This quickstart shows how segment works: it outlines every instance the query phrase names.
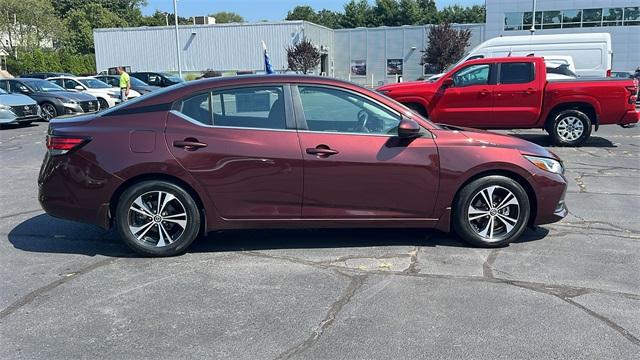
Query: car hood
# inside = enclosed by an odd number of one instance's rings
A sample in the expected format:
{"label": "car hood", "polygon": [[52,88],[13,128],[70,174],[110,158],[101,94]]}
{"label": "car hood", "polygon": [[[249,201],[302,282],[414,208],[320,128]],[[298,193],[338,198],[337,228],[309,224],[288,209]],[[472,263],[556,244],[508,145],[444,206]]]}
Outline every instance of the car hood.
{"label": "car hood", "polygon": [[438,124],[442,129],[457,131],[475,145],[480,146],[488,146],[512,149],[517,150],[526,155],[531,155],[561,160],[558,156],[541,146],[514,136],[506,135],[479,129],[460,127],[443,124]]}
{"label": "car hood", "polygon": [[0,94],[0,104],[12,106],[25,105],[33,105],[37,103],[34,100],[27,96],[19,94]]}
{"label": "car hood", "polygon": [[48,96],[52,96],[61,100],[65,100],[70,99],[78,101],[84,101],[97,100],[94,96],[88,93],[81,92],[59,91],[52,92],[43,92],[39,94],[41,95]]}
{"label": "car hood", "polygon": [[437,86],[433,83],[425,81],[408,81],[410,82],[395,83],[387,84],[377,88],[377,91],[387,94],[392,93],[405,94],[415,94],[416,91],[419,91],[423,93],[431,91],[432,92],[436,90]]}

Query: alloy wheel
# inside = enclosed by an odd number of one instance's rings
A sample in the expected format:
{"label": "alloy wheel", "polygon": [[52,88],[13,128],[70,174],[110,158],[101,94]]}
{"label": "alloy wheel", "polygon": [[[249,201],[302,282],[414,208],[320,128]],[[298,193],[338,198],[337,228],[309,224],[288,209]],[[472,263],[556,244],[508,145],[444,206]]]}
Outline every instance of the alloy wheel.
{"label": "alloy wheel", "polygon": [[178,240],[183,234],[187,228],[188,218],[185,207],[179,199],[171,193],[163,191],[151,191],[143,194],[137,197],[130,206],[128,214],[129,224],[129,229],[137,241],[145,245],[160,247],[168,246]]}
{"label": "alloy wheel", "polygon": [[467,217],[472,229],[481,237],[490,242],[498,241],[509,235],[515,228],[520,216],[520,205],[515,195],[509,190],[501,186],[494,185],[486,187],[477,192],[468,206]]}
{"label": "alloy wheel", "polygon": [[50,104],[45,104],[41,107],[43,118],[47,121],[49,121],[57,116],[57,113],[54,106]]}
{"label": "alloy wheel", "polygon": [[579,118],[572,116],[568,116],[561,119],[556,126],[558,135],[563,141],[568,142],[572,142],[580,138],[584,132],[584,126],[582,122]]}

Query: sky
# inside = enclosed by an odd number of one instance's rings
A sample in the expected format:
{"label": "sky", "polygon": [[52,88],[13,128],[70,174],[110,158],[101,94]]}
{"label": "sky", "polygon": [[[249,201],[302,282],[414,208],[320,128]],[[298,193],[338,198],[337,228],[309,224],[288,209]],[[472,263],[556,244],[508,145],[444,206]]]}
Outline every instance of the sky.
{"label": "sky", "polygon": [[[226,11],[235,12],[241,15],[246,21],[253,22],[263,20],[277,21],[285,18],[288,11],[299,5],[308,5],[317,10],[324,8],[339,11],[343,11],[343,5],[349,0],[178,0],[178,15],[185,17],[204,15],[221,11]],[[173,12],[173,0],[147,0],[148,4],[143,10],[143,14],[150,15],[157,9],[161,11]],[[436,0],[436,4],[440,8],[450,5],[458,4],[465,6],[476,4],[483,4],[485,0]]]}

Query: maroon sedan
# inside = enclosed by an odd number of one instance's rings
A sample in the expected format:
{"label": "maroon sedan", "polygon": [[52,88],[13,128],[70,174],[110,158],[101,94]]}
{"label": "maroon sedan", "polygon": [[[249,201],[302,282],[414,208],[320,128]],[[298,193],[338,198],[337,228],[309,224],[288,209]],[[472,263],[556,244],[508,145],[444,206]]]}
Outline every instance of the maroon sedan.
{"label": "maroon sedan", "polygon": [[107,229],[114,226],[129,247],[144,255],[165,256],[182,253],[199,234],[221,229],[242,228],[390,227],[452,229],[463,239],[478,246],[502,246],[518,238],[527,226],[556,222],[568,214],[563,200],[566,188],[562,163],[553,153],[524,140],[487,132],[435,125],[389,98],[347,82],[322,77],[270,75],[201,80],[173,86],[92,115],[51,120],[47,142],[48,149],[39,177],[39,199],[46,212],[53,216],[95,224]]}

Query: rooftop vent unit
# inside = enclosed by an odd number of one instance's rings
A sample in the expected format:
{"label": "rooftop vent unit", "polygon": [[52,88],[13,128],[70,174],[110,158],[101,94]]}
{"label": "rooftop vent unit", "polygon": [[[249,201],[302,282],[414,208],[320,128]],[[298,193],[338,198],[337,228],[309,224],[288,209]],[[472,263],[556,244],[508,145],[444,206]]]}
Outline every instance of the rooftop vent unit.
{"label": "rooftop vent unit", "polygon": [[197,25],[205,25],[214,24],[216,23],[215,18],[216,17],[206,16],[195,16],[194,19],[194,23]]}

